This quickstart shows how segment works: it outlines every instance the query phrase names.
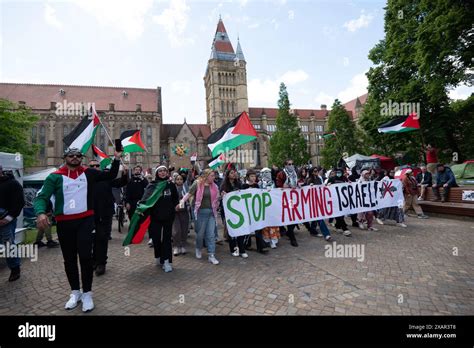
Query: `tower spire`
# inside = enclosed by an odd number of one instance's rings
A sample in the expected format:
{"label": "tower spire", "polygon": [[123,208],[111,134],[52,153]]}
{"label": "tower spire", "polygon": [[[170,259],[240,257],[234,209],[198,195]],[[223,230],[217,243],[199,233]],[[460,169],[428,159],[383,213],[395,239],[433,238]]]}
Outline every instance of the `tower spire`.
{"label": "tower spire", "polygon": [[246,61],[245,60],[245,58],[241,47],[239,38],[238,37],[238,42],[236,52],[236,56],[238,60]]}

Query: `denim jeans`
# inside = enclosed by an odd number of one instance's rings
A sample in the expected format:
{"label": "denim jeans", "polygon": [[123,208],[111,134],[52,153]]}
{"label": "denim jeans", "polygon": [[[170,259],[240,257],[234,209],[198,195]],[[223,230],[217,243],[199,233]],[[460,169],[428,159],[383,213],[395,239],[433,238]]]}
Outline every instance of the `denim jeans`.
{"label": "denim jeans", "polygon": [[196,241],[196,249],[202,250],[203,245],[203,241],[205,237],[206,245],[208,250],[208,254],[215,254],[215,235],[216,221],[212,209],[200,209],[197,214],[196,225],[196,234],[197,232]]}
{"label": "denim jeans", "polygon": [[317,222],[324,237],[326,237],[330,235],[330,232],[327,226],[324,221],[325,220],[317,220]]}
{"label": "denim jeans", "polygon": [[[15,244],[15,232],[17,221],[16,217],[15,219],[14,219],[6,225],[0,226],[0,234],[1,242],[7,249],[7,241],[10,245]],[[5,259],[9,268],[12,269],[20,266],[21,262],[20,258],[18,257],[10,257]]]}

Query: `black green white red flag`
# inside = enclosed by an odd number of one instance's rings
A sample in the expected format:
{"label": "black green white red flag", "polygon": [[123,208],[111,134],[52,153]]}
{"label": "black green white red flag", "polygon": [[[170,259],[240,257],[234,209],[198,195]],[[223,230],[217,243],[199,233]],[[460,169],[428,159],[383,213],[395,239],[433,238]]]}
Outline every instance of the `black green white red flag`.
{"label": "black green white red flag", "polygon": [[92,144],[92,150],[94,155],[96,159],[99,163],[100,164],[100,168],[103,169],[107,167],[108,165],[112,163],[112,159],[105,153],[96,146]]}
{"label": "black green white red flag", "polygon": [[64,137],[63,141],[67,148],[76,148],[80,149],[83,154],[87,153],[95,137],[95,135],[100,124],[100,120],[94,108],[91,106],[91,113],[89,116],[85,116],[77,126],[65,137]]}
{"label": "black green white red flag", "polygon": [[141,134],[140,130],[128,130],[124,132],[120,135],[120,139],[122,143],[124,153],[138,152],[142,152],[146,151],[146,148],[142,141],[140,134]]}
{"label": "black green white red flag", "polygon": [[380,133],[385,133],[389,134],[407,132],[418,130],[420,127],[418,119],[416,113],[413,113],[408,116],[403,116],[397,117],[379,126],[378,131]]}
{"label": "black green white red flag", "polygon": [[244,111],[237,117],[227,123],[213,133],[208,138],[208,146],[211,151],[213,157],[217,157],[219,154],[224,153],[246,143],[247,143],[257,138],[257,133],[249,118],[248,114]]}

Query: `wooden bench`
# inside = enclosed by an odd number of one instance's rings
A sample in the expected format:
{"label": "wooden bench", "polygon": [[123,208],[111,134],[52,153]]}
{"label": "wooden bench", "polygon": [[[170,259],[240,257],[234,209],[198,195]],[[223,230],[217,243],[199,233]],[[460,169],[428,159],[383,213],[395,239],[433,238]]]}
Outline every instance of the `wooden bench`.
{"label": "wooden bench", "polygon": [[[463,191],[474,191],[474,186],[462,186],[460,187],[454,187],[450,189],[447,201],[443,203],[439,201],[438,202],[434,202],[435,197],[431,187],[426,189],[426,197],[424,201],[418,201],[418,203],[422,208],[424,212],[429,212],[474,217],[474,201],[462,200],[462,195]],[[442,191],[440,188],[440,195]]]}

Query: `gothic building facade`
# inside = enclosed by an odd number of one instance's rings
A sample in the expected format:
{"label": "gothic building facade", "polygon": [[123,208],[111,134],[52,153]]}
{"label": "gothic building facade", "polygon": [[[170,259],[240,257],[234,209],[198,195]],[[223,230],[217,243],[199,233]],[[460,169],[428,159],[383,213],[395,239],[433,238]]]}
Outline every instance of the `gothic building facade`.
{"label": "gothic building facade", "polygon": [[[211,52],[204,78],[206,113],[206,124],[163,124],[161,88],[110,87],[40,84],[0,83],[0,98],[4,98],[30,108],[39,116],[38,124],[32,128],[31,143],[41,145],[36,166],[26,170],[30,172],[61,164],[64,147],[62,139],[79,123],[90,103],[94,103],[103,124],[96,136],[95,144],[108,154],[113,154],[112,143],[108,140],[118,138],[123,131],[129,129],[140,129],[147,151],[142,153],[135,153],[130,156],[130,165],[140,164],[146,168],[151,169],[158,163],[164,163],[176,167],[189,167],[191,158],[196,155],[201,166],[205,166],[210,157],[206,139],[214,131],[244,111],[248,113],[251,121],[258,133],[258,139],[240,148],[253,154],[251,162],[239,161],[242,165],[260,168],[271,165],[268,161],[270,139],[276,128],[276,118],[278,109],[257,106],[249,107],[249,98],[247,90],[247,63],[239,39],[235,51],[223,22],[219,20],[212,44]],[[327,105],[321,105],[321,109],[296,109],[292,110],[307,142],[312,164],[317,166],[321,161],[321,150],[324,145],[323,138],[328,117]],[[356,121],[367,98],[366,94],[344,104],[351,117]]]}

